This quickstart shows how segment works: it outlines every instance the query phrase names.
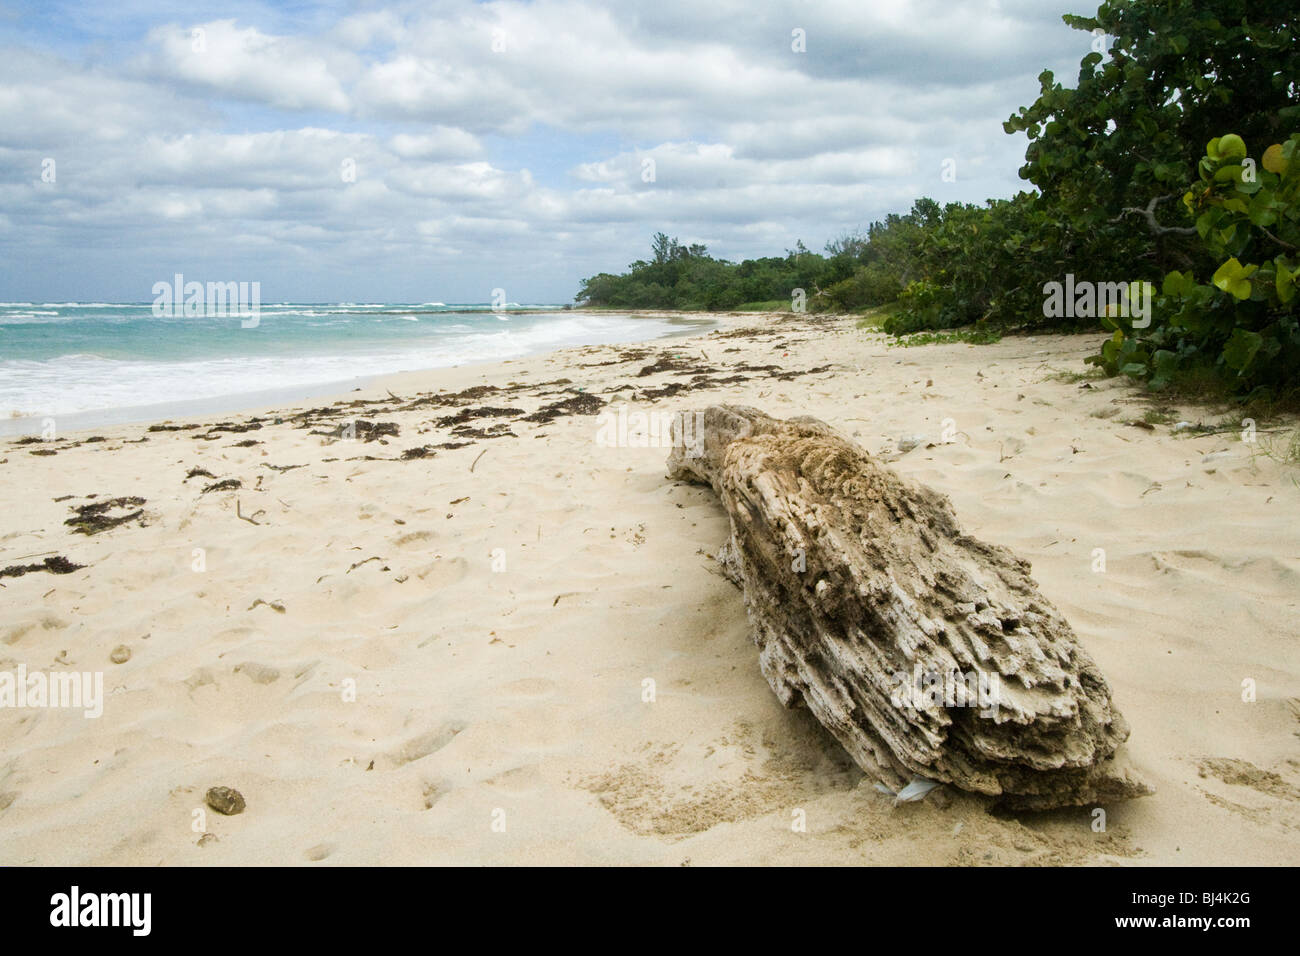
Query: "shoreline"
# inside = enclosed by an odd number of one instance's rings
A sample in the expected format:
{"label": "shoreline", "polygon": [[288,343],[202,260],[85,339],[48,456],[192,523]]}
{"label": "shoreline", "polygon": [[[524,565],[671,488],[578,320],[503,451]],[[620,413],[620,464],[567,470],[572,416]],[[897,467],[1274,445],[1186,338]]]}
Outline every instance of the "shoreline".
{"label": "shoreline", "polygon": [[[250,414],[276,407],[318,399],[337,398],[347,392],[377,386],[389,378],[413,375],[427,375],[444,370],[477,367],[585,346],[573,345],[554,348],[549,345],[508,360],[489,358],[445,366],[436,366],[365,375],[354,378],[278,388],[271,388],[162,403],[94,409],[59,415],[26,415],[0,419],[0,439],[41,435],[47,420],[54,419],[58,433],[79,434],[113,426],[147,424],[176,420],[184,421],[214,415]],[[647,339],[630,339],[628,345],[691,336],[720,326],[715,318],[729,313],[681,312],[650,310],[630,310],[613,313],[598,310],[508,310],[508,314],[546,315],[607,314],[627,315],[632,318],[657,318],[683,322],[684,327]]]}
{"label": "shoreline", "polygon": [[[588,863],[592,864],[1221,865],[1226,840],[1240,862],[1285,866],[1300,850],[1292,819],[1300,785],[1293,744],[1300,696],[1300,658],[1291,636],[1300,567],[1294,548],[1295,471],[1228,435],[1131,426],[1145,401],[1126,381],[1079,376],[1098,336],[1037,336],[900,350],[844,317],[739,315],[706,334],[646,342],[574,347],[486,365],[394,375],[313,406],[109,429],[46,443],[0,440],[0,567],[23,571],[0,580],[0,670],[102,672],[103,716],[0,708],[7,762],[0,770],[0,864],[245,865]],[[947,495],[965,532],[1019,554],[1103,673],[1132,731],[1126,750],[1157,793],[1108,807],[1103,833],[1088,810],[992,817],[985,799],[943,787],[920,803],[894,808],[806,711],[785,711],[761,674],[740,593],[714,567],[728,521],[711,491],[664,478],[665,447],[601,443],[600,414],[621,407],[666,415],[718,403],[751,404],[781,418],[814,415],[905,476]],[[237,788],[247,811],[190,828],[212,786]],[[806,811],[807,832],[791,832],[792,808]],[[497,810],[509,820],[505,836],[490,827]]]}

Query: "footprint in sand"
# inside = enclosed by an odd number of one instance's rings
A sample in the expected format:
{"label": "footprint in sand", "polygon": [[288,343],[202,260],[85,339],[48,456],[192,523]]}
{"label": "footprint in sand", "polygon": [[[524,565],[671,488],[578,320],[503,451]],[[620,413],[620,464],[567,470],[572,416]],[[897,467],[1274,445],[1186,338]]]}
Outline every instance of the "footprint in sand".
{"label": "footprint in sand", "polygon": [[46,614],[12,626],[4,630],[0,642],[10,645],[15,644],[38,627],[43,630],[63,630],[69,627],[67,622],[54,616]]}
{"label": "footprint in sand", "polygon": [[451,558],[449,559],[437,559],[431,563],[418,568],[415,573],[418,578],[432,586],[439,587],[457,583],[465,578],[468,572],[468,562],[463,558]]}
{"label": "footprint in sand", "polygon": [[1264,770],[1247,761],[1233,758],[1209,758],[1201,761],[1198,766],[1201,778],[1212,776],[1227,784],[1247,787],[1267,796],[1294,801],[1300,800],[1300,790],[1283,779],[1279,774]]}
{"label": "footprint in sand", "polygon": [[182,682],[189,688],[191,693],[201,687],[209,685],[216,685],[215,676],[209,668],[201,667]]}
{"label": "footprint in sand", "polygon": [[443,748],[468,726],[464,721],[453,720],[446,722],[427,732],[410,739],[394,751],[384,755],[394,768],[419,760]]}
{"label": "footprint in sand", "polygon": [[484,781],[488,785],[513,795],[520,795],[537,789],[543,782],[543,778],[539,764],[529,764],[512,769],[496,775]]}
{"label": "footprint in sand", "polygon": [[452,785],[444,779],[422,781],[421,792],[424,810],[431,809],[451,791]]}
{"label": "footprint in sand", "polygon": [[392,544],[399,548],[414,550],[420,548],[435,538],[434,532],[427,530],[419,530],[406,533],[392,540]]}
{"label": "footprint in sand", "polygon": [[304,852],[304,858],[312,862],[318,862],[323,860],[330,856],[334,851],[335,847],[333,844],[323,843],[310,848]]}
{"label": "footprint in sand", "polygon": [[[1199,762],[1198,771],[1201,779],[1214,778],[1233,787],[1242,787],[1254,791],[1253,799],[1236,790],[1230,791],[1232,796],[1247,799],[1243,803],[1202,787],[1195,788],[1214,806],[1231,811],[1259,826],[1279,826],[1285,830],[1294,830],[1292,802],[1300,800],[1300,790],[1275,773],[1263,770],[1247,761],[1233,758],[1208,758]],[[1260,805],[1259,797],[1272,798]],[[1275,801],[1287,801],[1281,807]]]}
{"label": "footprint in sand", "polygon": [[557,687],[555,682],[545,678],[532,677],[519,679],[505,686],[505,690],[515,696],[532,699],[546,698],[553,695]]}
{"label": "footprint in sand", "polygon": [[249,661],[236,665],[234,669],[234,673],[242,673],[255,683],[264,685],[272,683],[278,679],[280,675],[279,670],[271,666]]}

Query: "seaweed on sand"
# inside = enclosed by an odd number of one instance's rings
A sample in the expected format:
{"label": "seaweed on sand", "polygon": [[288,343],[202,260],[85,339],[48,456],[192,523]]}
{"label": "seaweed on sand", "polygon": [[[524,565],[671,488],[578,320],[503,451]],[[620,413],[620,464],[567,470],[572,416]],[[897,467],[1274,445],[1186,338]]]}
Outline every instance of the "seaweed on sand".
{"label": "seaweed on sand", "polygon": [[[138,496],[125,496],[73,507],[74,517],[66,519],[64,523],[72,528],[73,533],[92,535],[111,529],[142,516],[144,511],[140,506],[145,504],[146,499]],[[109,512],[125,510],[129,508],[135,509],[124,514],[114,515]]]}
{"label": "seaweed on sand", "polygon": [[206,494],[210,492],[236,490],[242,488],[242,482],[237,479],[226,479],[207,486],[202,490],[201,494]]}
{"label": "seaweed on sand", "polygon": [[0,578],[11,577],[18,577],[31,572],[44,571],[56,574],[67,574],[85,567],[74,563],[65,557],[61,556],[45,557],[43,562],[24,565],[13,565],[0,570]]}
{"label": "seaweed on sand", "polygon": [[592,393],[580,392],[567,399],[548,404],[532,414],[524,417],[522,420],[531,422],[548,423],[563,415],[595,415],[606,405],[605,401]]}
{"label": "seaweed on sand", "polygon": [[462,425],[472,420],[481,418],[515,416],[524,414],[524,410],[519,408],[482,406],[483,407],[463,407],[457,414],[443,417],[434,422],[439,427],[448,427]]}

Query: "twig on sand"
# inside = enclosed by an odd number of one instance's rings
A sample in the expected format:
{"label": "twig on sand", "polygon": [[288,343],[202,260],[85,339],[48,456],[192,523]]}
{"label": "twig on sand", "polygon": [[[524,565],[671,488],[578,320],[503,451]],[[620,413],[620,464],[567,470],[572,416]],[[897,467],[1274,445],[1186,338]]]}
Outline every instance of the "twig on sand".
{"label": "twig on sand", "polygon": [[19,556],[12,560],[20,561],[36,557],[44,557],[56,554],[55,550],[54,551],[42,552]]}
{"label": "twig on sand", "polygon": [[255,525],[260,525],[260,523],[254,519],[258,515],[264,514],[264,511],[260,510],[255,512],[253,516],[246,516],[242,515],[240,503],[239,499],[236,499],[236,512],[238,517]]}
{"label": "twig on sand", "polygon": [[472,473],[479,459],[485,454],[488,449],[485,448],[475,459],[471,465],[470,472]]}

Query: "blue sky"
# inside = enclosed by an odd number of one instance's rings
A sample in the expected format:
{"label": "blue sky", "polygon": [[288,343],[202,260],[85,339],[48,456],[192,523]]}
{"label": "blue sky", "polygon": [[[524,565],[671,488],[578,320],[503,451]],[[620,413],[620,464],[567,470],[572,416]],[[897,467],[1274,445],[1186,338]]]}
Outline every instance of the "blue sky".
{"label": "blue sky", "polygon": [[[261,281],[264,301],[485,301],[498,286],[514,301],[570,301],[584,276],[623,269],[660,229],[729,259],[780,253],[801,238],[810,248],[910,204],[919,195],[971,202],[1015,193],[1025,141],[1002,133],[1001,120],[1035,97],[1042,68],[1071,83],[1092,38],[1062,25],[1060,15],[1092,8],[1048,1],[802,0],[771,4],[666,0],[654,4],[549,0],[530,2],[82,3],[0,0],[0,301],[145,301],[154,282],[180,272],[201,281]],[[955,161],[956,182],[941,178],[945,159]]]}

